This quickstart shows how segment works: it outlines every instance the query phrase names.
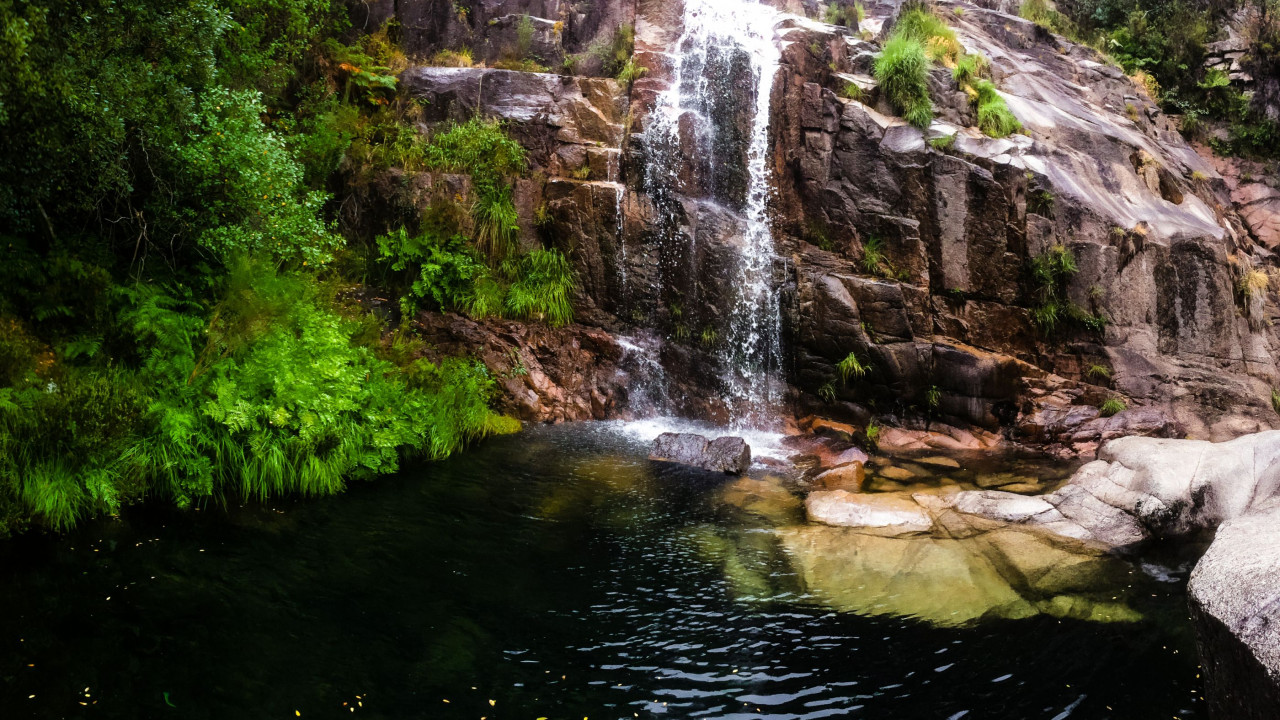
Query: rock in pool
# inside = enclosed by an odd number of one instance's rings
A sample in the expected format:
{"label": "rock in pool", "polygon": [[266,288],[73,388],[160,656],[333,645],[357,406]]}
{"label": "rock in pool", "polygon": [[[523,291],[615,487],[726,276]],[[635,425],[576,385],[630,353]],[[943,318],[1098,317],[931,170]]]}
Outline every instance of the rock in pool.
{"label": "rock in pool", "polygon": [[751,461],[751,451],[749,446],[741,437],[725,436],[712,440],[700,435],[689,433],[663,433],[655,439],[649,459],[676,463],[727,474],[740,475],[749,468]]}

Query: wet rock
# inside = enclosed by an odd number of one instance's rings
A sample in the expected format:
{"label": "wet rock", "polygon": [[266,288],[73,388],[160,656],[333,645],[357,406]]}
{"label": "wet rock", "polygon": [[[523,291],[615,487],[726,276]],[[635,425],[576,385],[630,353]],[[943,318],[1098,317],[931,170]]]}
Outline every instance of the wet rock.
{"label": "wet rock", "polygon": [[929,456],[927,457],[914,458],[915,463],[932,467],[948,469],[961,469],[961,464],[953,458],[942,456]]}
{"label": "wet rock", "polygon": [[497,408],[528,422],[561,422],[604,419],[614,414],[626,395],[627,374],[619,371],[622,349],[606,331],[579,325],[551,328],[541,324],[492,319],[478,322],[457,314],[424,312],[413,318],[412,327],[428,344],[427,358],[438,361],[443,358],[470,356],[483,361],[498,382]]}
{"label": "wet rock", "polygon": [[866,477],[864,465],[861,461],[854,461],[827,470],[817,475],[813,481],[814,486],[826,490],[846,490],[852,492],[862,492]]}
{"label": "wet rock", "polygon": [[932,516],[909,496],[885,493],[867,494],[857,494],[842,490],[812,492],[806,500],[805,505],[808,518],[812,521],[834,526],[873,528],[888,534],[905,534],[927,532],[934,526]]}
{"label": "wet rock", "polygon": [[1274,718],[1280,709],[1280,501],[1219,526],[1215,540],[1192,572],[1188,592],[1202,663],[1207,674],[1206,693],[1213,717],[1259,720]]}
{"label": "wet rock", "polygon": [[740,475],[749,468],[751,460],[751,449],[741,437],[726,436],[710,440],[700,435],[689,433],[663,433],[655,439],[650,455],[650,459],[677,463],[700,468],[713,472]]}

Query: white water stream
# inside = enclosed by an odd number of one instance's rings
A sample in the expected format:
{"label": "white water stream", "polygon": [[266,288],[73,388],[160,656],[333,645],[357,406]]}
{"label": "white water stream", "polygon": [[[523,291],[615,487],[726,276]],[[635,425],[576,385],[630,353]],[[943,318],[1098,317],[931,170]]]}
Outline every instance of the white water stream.
{"label": "white water stream", "polygon": [[[754,110],[747,153],[748,184],[743,211],[745,232],[736,246],[738,253],[736,275],[731,284],[734,292],[719,353],[723,368],[722,379],[734,429],[767,429],[776,425],[777,404],[781,397],[779,292],[772,275],[776,255],[767,213],[771,189],[769,166],[770,103],[774,81],[780,62],[780,51],[773,38],[780,15],[777,10],[753,0],[685,0],[683,35],[675,46],[675,75],[669,88],[659,95],[646,133],[656,154],[649,167],[648,185],[676,193],[686,192],[673,169],[679,160],[669,153],[691,151],[680,142],[681,118],[691,113],[696,130],[698,151],[712,150],[704,139],[716,133],[707,111],[715,102],[713,95],[731,92],[734,78],[723,76],[723,64],[708,62],[714,52],[739,51],[746,53],[754,82]],[[727,159],[712,155],[712,165]]]}

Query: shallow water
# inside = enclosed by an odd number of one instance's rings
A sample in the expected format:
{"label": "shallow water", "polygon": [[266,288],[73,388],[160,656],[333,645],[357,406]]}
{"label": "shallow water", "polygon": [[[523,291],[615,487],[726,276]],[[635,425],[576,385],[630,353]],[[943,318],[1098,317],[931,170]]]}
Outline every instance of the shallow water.
{"label": "shallow water", "polygon": [[328,499],[182,514],[152,508],[94,524],[68,537],[28,537],[0,544],[0,717],[218,718],[370,716],[384,718],[821,718],[1203,718],[1195,652],[1185,610],[1185,564],[1148,562],[1117,579],[1114,594],[1133,614],[1123,622],[1093,622],[1035,614],[1024,619],[980,619],[953,627],[902,615],[895,607],[835,611],[778,547],[794,505],[742,503],[727,481],[649,465],[637,436],[608,425],[541,428],[491,442],[448,462],[424,465]]}

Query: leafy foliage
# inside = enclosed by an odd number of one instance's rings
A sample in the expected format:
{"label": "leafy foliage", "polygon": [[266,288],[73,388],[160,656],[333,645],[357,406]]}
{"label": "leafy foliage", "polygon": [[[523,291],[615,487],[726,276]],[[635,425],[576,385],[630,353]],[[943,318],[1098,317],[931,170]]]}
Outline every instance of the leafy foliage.
{"label": "leafy foliage", "polygon": [[[335,301],[332,258],[344,253],[326,186],[340,168],[354,179],[372,168],[460,168],[504,211],[509,208],[509,176],[523,171],[524,149],[481,121],[430,143],[403,123],[417,106],[398,97],[396,75],[406,62],[389,25],[348,46],[333,40],[342,25],[326,0],[221,0],[157,4],[150,0],[0,3],[0,206],[4,263],[0,263],[0,534],[33,524],[57,530],[149,495],[186,506],[212,499],[337,492],[347,482],[393,471],[407,453],[442,458],[483,435],[519,427],[488,408],[495,383],[481,364],[462,358],[429,361],[383,340],[380,324]],[[563,320],[565,304],[543,262],[512,281],[483,261],[469,239],[426,217],[438,231],[429,236],[398,235],[387,242],[418,273],[414,285],[439,304],[479,303],[481,275],[501,276],[501,288],[524,281],[523,313]],[[513,210],[494,235],[511,232]]]}
{"label": "leafy foliage", "polygon": [[862,378],[870,369],[869,365],[862,363],[854,352],[851,352],[837,364],[837,369],[840,374],[842,381],[847,384],[851,378]]}

